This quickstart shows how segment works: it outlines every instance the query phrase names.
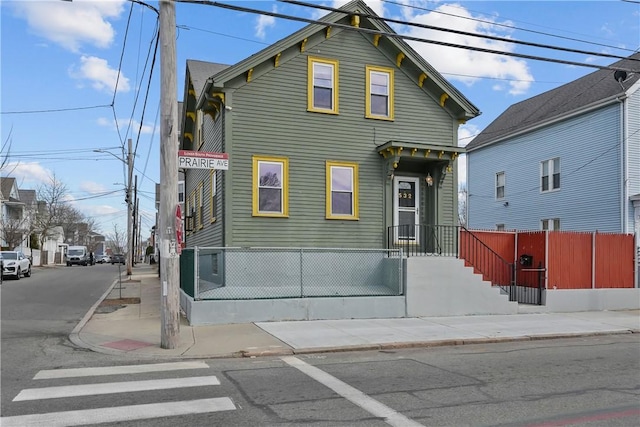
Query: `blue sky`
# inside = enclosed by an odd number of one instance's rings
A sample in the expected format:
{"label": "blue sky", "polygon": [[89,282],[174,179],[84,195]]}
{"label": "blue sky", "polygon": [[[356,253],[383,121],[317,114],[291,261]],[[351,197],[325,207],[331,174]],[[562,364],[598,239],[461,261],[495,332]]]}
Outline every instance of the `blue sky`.
{"label": "blue sky", "polygon": [[[15,177],[22,189],[36,189],[53,174],[68,187],[70,201],[83,213],[94,218],[103,234],[113,233],[113,223],[126,230],[126,206],[124,202],[125,165],[120,160],[130,138],[134,143],[143,237],[147,237],[155,219],[154,184],[159,181],[159,56],[149,80],[157,20],[153,10],[128,0],[76,0],[72,2],[53,0],[0,1],[1,22],[1,110],[2,156],[9,160],[0,174]],[[593,52],[625,56],[640,48],[640,4],[632,1],[486,1],[366,0],[370,7],[385,17],[476,33]],[[412,46],[483,112],[459,129],[463,145],[512,104],[591,73],[595,68],[515,58],[412,42]],[[203,5],[176,4],[178,99],[182,97],[186,59],[234,64],[302,27],[302,23]],[[393,29],[402,34],[503,51],[588,64],[609,65],[617,60],[589,54],[562,52],[393,24]],[[263,1],[221,1],[228,4],[316,19],[323,13],[310,8],[267,0]],[[345,1],[326,1],[315,3],[338,7]],[[156,1],[147,1],[151,6],[159,7]],[[113,154],[98,153],[93,150],[109,151]]]}

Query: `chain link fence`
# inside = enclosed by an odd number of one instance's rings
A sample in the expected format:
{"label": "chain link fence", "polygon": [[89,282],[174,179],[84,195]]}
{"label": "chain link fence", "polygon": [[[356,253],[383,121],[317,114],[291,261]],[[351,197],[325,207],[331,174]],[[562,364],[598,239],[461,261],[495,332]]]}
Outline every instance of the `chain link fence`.
{"label": "chain link fence", "polygon": [[397,249],[385,249],[371,250],[367,249],[307,248],[218,248],[194,247],[183,250],[181,257],[181,289],[195,299],[212,300],[274,299],[283,298],[370,296],[395,296],[404,294],[402,251]]}

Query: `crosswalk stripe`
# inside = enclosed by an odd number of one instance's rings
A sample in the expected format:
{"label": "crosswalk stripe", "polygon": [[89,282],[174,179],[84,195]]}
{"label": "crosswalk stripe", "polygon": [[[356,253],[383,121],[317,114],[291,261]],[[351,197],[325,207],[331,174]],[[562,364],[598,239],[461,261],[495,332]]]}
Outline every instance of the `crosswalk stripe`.
{"label": "crosswalk stripe", "polygon": [[125,406],[117,407],[37,414],[7,417],[0,418],[0,426],[5,427],[14,427],[37,426],[56,427],[86,425],[125,421],[146,419],[224,411],[235,410],[236,406],[229,397],[196,400]]}
{"label": "crosswalk stripe", "polygon": [[308,364],[294,356],[280,357],[284,362],[293,367],[324,385],[351,402],[377,417],[381,418],[388,424],[395,427],[424,427],[423,425],[409,418],[367,395],[361,391],[349,385],[316,367]]}
{"label": "crosswalk stripe", "polygon": [[81,385],[64,386],[40,388],[26,389],[22,390],[12,401],[18,401],[73,397],[119,393],[190,387],[221,385],[216,376],[204,376],[200,377],[194,377],[124,382],[100,383]]}
{"label": "crosswalk stripe", "polygon": [[78,377],[115,375],[160,372],[167,371],[191,369],[198,369],[209,368],[207,363],[200,361],[192,361],[188,362],[164,363],[152,364],[115,366],[109,367],[83,368],[48,370],[39,371],[32,379],[50,379]]}

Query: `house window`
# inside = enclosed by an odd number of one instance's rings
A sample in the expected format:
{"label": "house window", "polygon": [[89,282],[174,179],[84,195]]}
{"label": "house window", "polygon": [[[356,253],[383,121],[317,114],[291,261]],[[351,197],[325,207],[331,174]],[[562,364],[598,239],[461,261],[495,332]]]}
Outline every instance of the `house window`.
{"label": "house window", "polygon": [[185,181],[178,181],[178,203],[182,204],[183,203],[185,202]]}
{"label": "house window", "polygon": [[186,232],[190,234],[193,228],[192,226],[191,219],[191,210],[190,212],[191,206],[191,202],[190,198],[186,200],[186,208],[184,214],[183,214],[185,218],[185,222]]}
{"label": "house window", "polygon": [[557,230],[555,231],[560,230],[560,219],[557,218],[553,219],[545,219],[541,220],[541,229],[544,230],[552,231]]}
{"label": "house window", "polygon": [[541,162],[541,191],[544,192],[556,190],[560,188],[560,158],[555,158]]}
{"label": "house window", "polygon": [[253,216],[281,217],[288,217],[288,158],[253,156]]}
{"label": "house window", "polygon": [[393,69],[380,67],[366,66],[366,117],[369,118],[393,120],[394,113],[393,102]]}
{"label": "house window", "polygon": [[204,208],[204,182],[200,182],[197,191],[197,220],[198,228],[201,229],[203,228]]}
{"label": "house window", "polygon": [[503,199],[505,195],[505,173],[503,172],[498,172],[500,173],[496,173],[496,199]]}
{"label": "house window", "polygon": [[216,204],[217,182],[217,178],[216,169],[212,169],[210,172],[210,222],[216,222]]}
{"label": "house window", "polygon": [[499,231],[505,231],[505,224],[496,224],[496,230]]}
{"label": "house window", "polygon": [[358,220],[358,165],[355,163],[326,161],[326,219]]}
{"label": "house window", "polygon": [[311,57],[308,57],[308,111],[338,114],[338,61]]}
{"label": "house window", "polygon": [[195,188],[191,193],[189,198],[190,200],[190,210],[191,222],[190,220],[191,228],[192,232],[195,233],[196,229],[197,219],[196,217],[197,213],[196,209],[197,203],[196,193]]}

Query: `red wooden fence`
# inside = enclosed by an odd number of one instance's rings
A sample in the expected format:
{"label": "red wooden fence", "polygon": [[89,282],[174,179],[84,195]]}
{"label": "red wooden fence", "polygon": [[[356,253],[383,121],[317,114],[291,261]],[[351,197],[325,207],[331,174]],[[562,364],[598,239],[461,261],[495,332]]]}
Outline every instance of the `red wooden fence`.
{"label": "red wooden fence", "polygon": [[[625,288],[633,288],[635,277],[635,240],[632,234],[593,233],[558,231],[511,232],[470,230],[478,239],[508,262],[516,264],[516,284],[523,286],[536,286],[541,277],[543,287],[559,289]],[[462,231],[460,237],[459,257],[465,260],[467,265],[485,265],[487,255],[469,235]],[[499,283],[504,282],[504,268],[485,268],[484,278]],[[529,267],[520,265],[519,260],[522,255],[532,256],[532,265]],[[541,276],[534,270],[540,267],[545,270]]]}

